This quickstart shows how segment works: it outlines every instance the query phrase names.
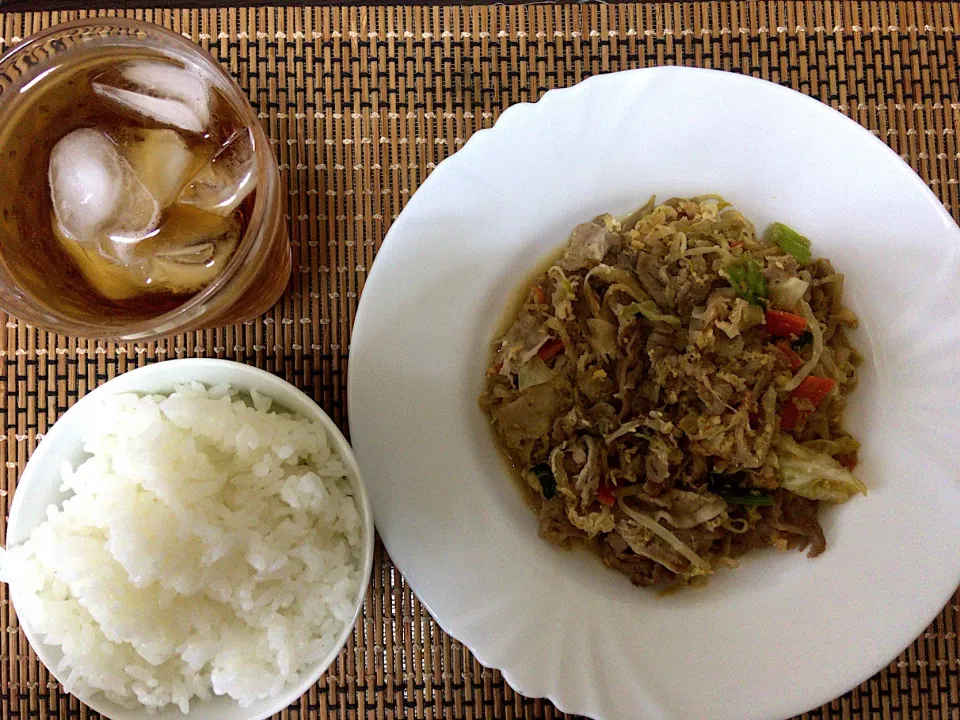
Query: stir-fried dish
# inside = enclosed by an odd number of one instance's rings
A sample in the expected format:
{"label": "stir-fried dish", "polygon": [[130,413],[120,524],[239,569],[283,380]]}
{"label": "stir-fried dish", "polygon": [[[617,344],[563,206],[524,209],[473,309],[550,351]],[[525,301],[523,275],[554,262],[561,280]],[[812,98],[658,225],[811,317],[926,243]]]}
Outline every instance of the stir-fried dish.
{"label": "stir-fried dish", "polygon": [[841,426],[847,394],[856,386],[860,355],[849,343],[844,330],[856,327],[858,318],[842,304],[844,279],[826,259],[812,257],[810,240],[785,225],[774,222],[760,238],[746,218],[719,197],[710,196],[650,203],[621,221],[607,214],[576,227],[562,255],[531,284],[507,332],[496,340],[480,404],[529,493],[545,539],[564,546],[579,540],[638,585],[688,584],[726,566],[752,548],[803,549],[813,558],[827,546],[817,515],[821,503],[841,503],[867,489],[853,474],[860,445]]}

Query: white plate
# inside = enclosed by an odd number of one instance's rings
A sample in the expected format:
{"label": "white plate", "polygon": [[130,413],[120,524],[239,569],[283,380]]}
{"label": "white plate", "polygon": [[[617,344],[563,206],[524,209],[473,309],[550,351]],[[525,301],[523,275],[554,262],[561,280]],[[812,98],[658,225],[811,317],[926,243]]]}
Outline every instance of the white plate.
{"label": "white plate", "polygon": [[[432,173],[393,225],[363,292],[353,333],[348,394],[353,443],[372,497],[376,523],[390,555],[444,630],[465,643],[484,665],[497,667],[520,693],[549,697],[563,710],[604,718],[765,718],[789,716],[829,701],[881,669],[934,619],[960,581],[960,374],[960,232],[939,202],[907,165],[869,132],[815,100],[763,81],[712,71],[654,68],[601,76],[506,111],[492,130],[480,132]],[[822,514],[829,549],[814,561],[799,553],[756,552],[738,570],[718,573],[706,589],[661,598],[630,583],[585,552],[564,552],[537,538],[535,520],[503,466],[476,401],[483,385],[488,343],[509,294],[540,257],[563,241],[575,224],[603,212],[626,213],[655,193],[662,197],[719,192],[762,228],[775,219],[799,228],[847,277],[847,299],[863,323],[853,338],[867,358],[848,412],[848,427],[863,443],[859,473],[870,487],[869,495]]]}

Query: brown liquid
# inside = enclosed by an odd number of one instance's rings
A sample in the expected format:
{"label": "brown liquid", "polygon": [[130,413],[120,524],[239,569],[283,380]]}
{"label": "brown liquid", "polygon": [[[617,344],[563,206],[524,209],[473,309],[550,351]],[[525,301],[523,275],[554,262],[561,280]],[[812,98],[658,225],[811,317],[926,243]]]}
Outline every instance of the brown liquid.
{"label": "brown liquid", "polygon": [[[145,49],[132,54],[128,49],[99,50],[95,57],[81,55],[58,66],[24,94],[16,113],[0,129],[0,260],[24,292],[57,312],[85,322],[117,325],[158,316],[176,308],[199,291],[195,286],[186,291],[160,290],[105,295],[92,284],[55,234],[48,171],[52,149],[65,135],[82,128],[94,128],[119,143],[144,131],[170,127],[115,108],[92,91],[91,80],[123,62],[133,60],[170,60],[158,52]],[[211,126],[200,134],[175,130],[191,152],[197,155],[199,166],[214,155],[224,141],[244,126],[220,89],[214,86],[211,92]],[[156,236],[162,239],[166,225],[196,223],[195,210],[189,208],[177,218],[164,210]],[[254,205],[255,190],[234,211],[239,228],[234,230],[242,238]],[[87,274],[102,266],[103,258],[95,258],[95,263],[86,265]],[[223,267],[229,255],[214,260]],[[214,263],[213,256],[200,262]]]}
{"label": "brown liquid", "polygon": [[552,249],[539,259],[530,270],[506,296],[505,307],[499,319],[490,342],[490,355],[491,361],[488,366],[494,364],[494,359],[496,355],[496,343],[510,328],[516,320],[520,310],[527,299],[532,287],[563,255],[569,245],[569,237],[561,245]]}

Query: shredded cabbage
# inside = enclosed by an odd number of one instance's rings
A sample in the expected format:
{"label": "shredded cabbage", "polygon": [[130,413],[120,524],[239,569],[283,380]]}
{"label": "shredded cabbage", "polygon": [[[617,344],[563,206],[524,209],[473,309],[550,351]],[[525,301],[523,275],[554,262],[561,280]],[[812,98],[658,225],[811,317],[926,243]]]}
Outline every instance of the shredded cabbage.
{"label": "shredded cabbage", "polygon": [[822,330],[808,303],[801,299],[799,308],[801,316],[807,321],[808,327],[813,337],[813,346],[810,359],[800,368],[794,376],[783,388],[787,391],[791,391],[798,387],[804,378],[812,372],[820,360],[824,350],[824,344]]}
{"label": "shredded cabbage", "polygon": [[572,317],[573,313],[572,307],[572,303],[575,298],[575,294],[573,286],[560,267],[553,265],[548,270],[547,275],[556,282],[556,288],[551,299],[555,309],[556,317],[562,320]]}
{"label": "shredded cabbage", "polygon": [[672,325],[679,326],[682,324],[680,319],[672,315],[661,313],[656,304],[652,299],[640,302],[632,303],[625,306],[621,309],[620,314],[641,315],[648,320],[652,322],[663,322]]}
{"label": "shredded cabbage", "polygon": [[797,443],[788,435],[782,435],[777,446],[781,486],[797,495],[811,499],[834,503],[844,503],[857,493],[867,494],[867,488],[862,482],[830,456],[813,450]]}
{"label": "shredded cabbage", "polygon": [[591,278],[595,277],[610,284],[616,285],[618,289],[626,291],[638,301],[649,300],[650,298],[646,291],[641,287],[634,274],[626,270],[605,265],[598,265],[588,272],[585,278],[585,283],[588,283]]}
{"label": "shredded cabbage", "polygon": [[773,307],[787,311],[793,312],[797,305],[803,298],[809,286],[809,283],[796,277],[791,277],[781,282],[774,284],[769,287],[769,298]]}
{"label": "shredded cabbage", "polygon": [[675,535],[654,519],[627,506],[623,499],[618,498],[618,507],[629,517],[642,527],[649,530],[658,536],[695,566],[707,572],[710,568],[709,564]]}
{"label": "shredded cabbage", "polygon": [[615,431],[604,438],[605,443],[608,444],[621,437],[635,432],[643,424],[643,420],[633,420],[622,425]]}
{"label": "shredded cabbage", "polygon": [[574,504],[567,504],[567,517],[573,526],[583,531],[590,537],[594,537],[600,533],[607,533],[613,531],[615,527],[615,521],[613,516],[608,507],[603,507],[600,511],[581,514]]}
{"label": "shredded cabbage", "polygon": [[854,438],[850,436],[842,436],[830,439],[820,439],[809,441],[804,443],[804,447],[817,452],[835,456],[839,454],[852,454],[858,452],[860,448],[860,443]]}
{"label": "shredded cabbage", "polygon": [[750,527],[749,523],[745,519],[739,518],[727,518],[722,525],[726,529],[736,534],[742,534],[748,531]]}
{"label": "shredded cabbage", "polygon": [[653,210],[656,205],[656,195],[652,195],[644,205],[626,216],[620,220],[621,229],[625,232],[633,229],[639,221]]}
{"label": "shredded cabbage", "polygon": [[676,514],[663,510],[658,511],[654,513],[654,519],[658,520],[665,520],[674,527],[682,529],[688,529],[712,521],[724,512],[725,502],[721,507],[714,504],[705,504],[694,511],[685,515],[681,514]]}
{"label": "shredded cabbage", "polygon": [[564,324],[555,316],[549,316],[545,321],[545,326],[556,333],[557,337],[563,342],[565,347],[570,348],[574,346]]}
{"label": "shredded cabbage", "polygon": [[554,373],[539,356],[535,356],[519,368],[518,375],[518,389],[522,390],[548,382],[553,378]]}
{"label": "shredded cabbage", "polygon": [[614,356],[617,352],[617,328],[611,323],[604,320],[594,319],[588,319],[586,322],[590,330],[589,342],[596,353],[601,356],[610,357]]}
{"label": "shredded cabbage", "polygon": [[741,298],[735,298],[733,308],[729,313],[727,321],[719,320],[715,322],[716,326],[731,339],[741,335],[743,331],[764,323],[764,311],[760,306],[750,304]]}

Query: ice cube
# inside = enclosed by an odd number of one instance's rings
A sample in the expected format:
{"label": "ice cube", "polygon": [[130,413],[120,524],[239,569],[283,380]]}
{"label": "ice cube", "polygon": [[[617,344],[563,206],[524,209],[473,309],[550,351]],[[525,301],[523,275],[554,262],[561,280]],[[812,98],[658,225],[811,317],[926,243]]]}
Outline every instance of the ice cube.
{"label": "ice cube", "polygon": [[82,245],[67,237],[54,218],[55,234],[61,245],[93,288],[106,297],[115,300],[124,300],[148,293],[190,294],[201,290],[219,275],[239,243],[241,227],[239,219],[233,216],[225,218],[180,205],[173,208],[166,216],[159,232],[139,242],[126,245],[121,258],[108,257],[92,246]]}
{"label": "ice cube", "polygon": [[159,208],[157,202],[138,179],[113,142],[103,134],[93,129],[79,129],[63,137],[52,149],[48,173],[53,209],[61,231],[72,240],[89,245],[100,243],[105,237],[121,243],[139,240],[154,231],[159,220]]}
{"label": "ice cube", "polygon": [[201,211],[186,205],[173,205],[166,214],[160,232],[132,247],[131,264],[147,268],[144,284],[150,290],[177,293],[191,293],[200,290],[211,282],[220,274],[239,243],[241,228],[240,220],[235,216],[224,217]]}
{"label": "ice cube", "polygon": [[144,286],[142,281],[143,273],[141,269],[126,267],[101,255],[95,246],[79,243],[69,237],[55,217],[52,219],[55,235],[61,246],[90,285],[104,297],[115,300],[124,300],[144,294]]}
{"label": "ice cube", "polygon": [[208,164],[196,174],[185,188],[178,201],[221,216],[229,216],[255,188],[257,180],[256,160],[252,135],[247,128],[234,132]]}
{"label": "ice cube", "polygon": [[170,125],[189,132],[201,133],[210,122],[210,86],[201,76],[200,71],[182,67],[167,62],[143,60],[124,63],[96,77],[92,83],[94,91],[125,109],[165,125]]}
{"label": "ice cube", "polygon": [[168,129],[136,129],[125,131],[121,144],[124,154],[141,182],[157,201],[161,208],[166,208],[174,202],[186,183],[202,166],[209,156],[194,154],[187,146],[183,139],[176,131]]}

